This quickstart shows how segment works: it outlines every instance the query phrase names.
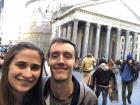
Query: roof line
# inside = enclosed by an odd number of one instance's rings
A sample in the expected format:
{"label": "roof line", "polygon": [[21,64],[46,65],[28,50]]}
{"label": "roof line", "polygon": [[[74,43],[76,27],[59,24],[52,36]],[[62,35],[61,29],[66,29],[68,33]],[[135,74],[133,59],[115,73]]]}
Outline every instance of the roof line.
{"label": "roof line", "polygon": [[92,2],[88,2],[76,5],[75,5],[67,11],[60,15],[58,18],[63,16],[72,11],[78,8],[83,8],[89,6],[96,5],[100,3],[104,3],[112,1],[117,1],[115,0],[106,0],[102,1],[98,1]]}
{"label": "roof line", "polygon": [[133,15],[135,15],[140,21],[140,17],[136,14],[137,13],[133,11],[135,10],[133,10],[122,0],[123,5],[129,10],[130,10]]}

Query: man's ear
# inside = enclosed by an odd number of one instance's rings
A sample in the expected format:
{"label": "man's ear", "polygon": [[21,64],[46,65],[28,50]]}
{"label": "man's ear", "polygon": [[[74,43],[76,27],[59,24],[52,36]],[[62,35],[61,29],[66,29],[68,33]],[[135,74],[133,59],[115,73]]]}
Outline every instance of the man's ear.
{"label": "man's ear", "polygon": [[46,63],[47,61],[48,66],[50,66],[49,59],[50,58],[45,59]]}

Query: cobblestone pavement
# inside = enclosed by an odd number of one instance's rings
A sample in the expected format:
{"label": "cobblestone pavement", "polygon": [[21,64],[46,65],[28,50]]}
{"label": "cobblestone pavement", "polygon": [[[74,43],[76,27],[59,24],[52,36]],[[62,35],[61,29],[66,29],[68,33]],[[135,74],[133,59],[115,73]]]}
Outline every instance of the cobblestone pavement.
{"label": "cobblestone pavement", "polygon": [[[140,76],[136,82],[134,82],[133,91],[131,99],[132,103],[131,105],[140,105]],[[121,79],[119,73],[117,76],[118,89],[119,95],[119,101],[117,102],[111,102],[109,99],[108,97],[107,105],[122,105],[122,100],[121,96],[122,98],[121,93]],[[78,80],[81,81],[82,79],[83,78],[81,73],[76,71],[73,72],[73,73]],[[100,94],[100,96],[98,100],[99,104],[100,105],[102,105],[102,94]],[[129,105],[128,102],[127,105]]]}

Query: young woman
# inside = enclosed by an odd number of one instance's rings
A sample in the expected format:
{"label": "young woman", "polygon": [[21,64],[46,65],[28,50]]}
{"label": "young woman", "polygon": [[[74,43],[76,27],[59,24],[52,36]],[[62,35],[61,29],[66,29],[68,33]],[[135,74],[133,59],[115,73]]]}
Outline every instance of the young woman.
{"label": "young woman", "polygon": [[39,48],[32,44],[27,42],[22,42],[14,46],[8,51],[6,56],[5,57],[3,66],[2,75],[0,83],[0,105],[43,105],[42,96],[42,86],[41,79],[42,75],[42,71],[44,60],[44,55],[42,51]]}

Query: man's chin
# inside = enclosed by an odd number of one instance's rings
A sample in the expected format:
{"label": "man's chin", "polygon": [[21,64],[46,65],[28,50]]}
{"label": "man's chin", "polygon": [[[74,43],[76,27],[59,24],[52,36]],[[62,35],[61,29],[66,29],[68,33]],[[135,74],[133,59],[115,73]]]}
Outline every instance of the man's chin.
{"label": "man's chin", "polygon": [[58,82],[62,82],[67,80],[66,77],[60,76],[56,76],[58,77],[54,77],[54,80]]}

